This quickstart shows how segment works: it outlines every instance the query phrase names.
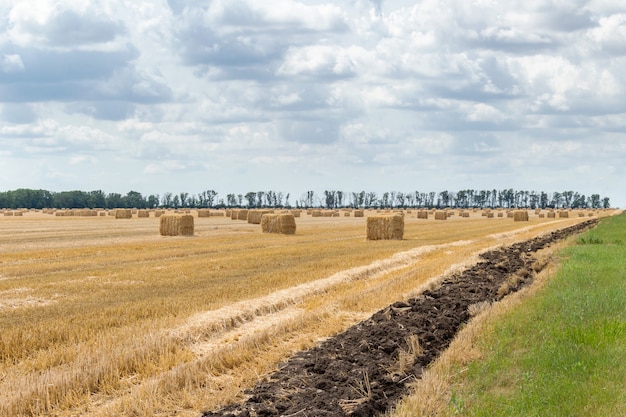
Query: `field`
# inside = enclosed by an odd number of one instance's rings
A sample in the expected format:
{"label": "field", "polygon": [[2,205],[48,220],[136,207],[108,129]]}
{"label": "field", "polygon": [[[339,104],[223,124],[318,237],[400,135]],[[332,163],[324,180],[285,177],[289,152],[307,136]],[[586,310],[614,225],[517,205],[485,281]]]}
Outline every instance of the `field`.
{"label": "field", "polygon": [[[586,221],[591,217],[541,218],[532,212],[529,221],[514,222],[512,218],[485,218],[479,211],[466,218],[454,216],[445,221],[416,219],[415,213],[407,213],[403,240],[369,241],[365,239],[365,219],[352,217],[313,217],[302,213],[295,235],[264,234],[259,226],[223,217],[195,218],[194,237],[160,237],[158,218],[116,219],[112,217],[62,217],[30,212],[18,217],[0,216],[0,415],[106,416],[121,415],[168,415],[193,416],[245,399],[244,392],[290,356],[344,330],[394,302],[406,300],[433,286],[434,281],[477,262],[479,253]],[[604,216],[611,212],[596,212],[593,216]]]}

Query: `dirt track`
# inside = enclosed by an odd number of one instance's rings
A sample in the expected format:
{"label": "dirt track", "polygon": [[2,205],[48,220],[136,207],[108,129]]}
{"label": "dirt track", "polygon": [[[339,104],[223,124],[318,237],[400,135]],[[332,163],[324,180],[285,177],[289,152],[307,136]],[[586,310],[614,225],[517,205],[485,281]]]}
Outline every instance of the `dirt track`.
{"label": "dirt track", "polygon": [[[493,302],[531,282],[536,268],[533,253],[567,236],[595,225],[596,220],[589,221],[498,250],[487,252],[481,255],[483,260],[476,265],[446,279],[436,288],[406,302],[398,302],[376,313],[371,317],[312,349],[296,354],[265,380],[259,382],[249,393],[249,398],[243,404],[234,404],[217,411],[206,411],[203,417],[290,416],[372,416],[385,412],[408,392],[408,383],[421,376],[423,370],[447,348],[462,324],[471,318],[467,307],[482,302]],[[417,337],[422,351],[420,355],[411,356],[410,336]],[[401,355],[408,363],[402,369],[398,368]]]}

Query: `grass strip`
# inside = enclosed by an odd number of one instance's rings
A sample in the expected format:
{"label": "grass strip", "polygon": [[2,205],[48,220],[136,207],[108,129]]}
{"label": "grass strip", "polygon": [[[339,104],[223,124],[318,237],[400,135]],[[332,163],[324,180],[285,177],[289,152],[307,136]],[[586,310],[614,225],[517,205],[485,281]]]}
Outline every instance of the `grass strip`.
{"label": "grass strip", "polygon": [[482,416],[626,416],[626,285],[626,214],[602,220],[596,228],[585,233],[561,253],[564,261],[553,279],[535,296],[511,310],[500,319],[488,325],[478,346],[484,358],[471,363],[456,375],[462,375],[453,385],[447,415]]}

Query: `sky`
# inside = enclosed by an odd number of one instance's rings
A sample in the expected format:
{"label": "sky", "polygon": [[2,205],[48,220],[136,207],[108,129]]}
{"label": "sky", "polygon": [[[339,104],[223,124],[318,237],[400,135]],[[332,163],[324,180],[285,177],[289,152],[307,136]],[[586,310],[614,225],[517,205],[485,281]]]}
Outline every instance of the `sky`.
{"label": "sky", "polygon": [[132,190],[145,195],[216,190],[220,195],[272,190],[291,194],[291,203],[307,191],[384,192],[501,189],[594,193],[610,198],[612,206],[626,207],[626,3],[619,0],[422,0],[346,0],[340,1],[282,0],[0,0],[0,191],[28,188],[62,191],[77,190],[124,194]]}

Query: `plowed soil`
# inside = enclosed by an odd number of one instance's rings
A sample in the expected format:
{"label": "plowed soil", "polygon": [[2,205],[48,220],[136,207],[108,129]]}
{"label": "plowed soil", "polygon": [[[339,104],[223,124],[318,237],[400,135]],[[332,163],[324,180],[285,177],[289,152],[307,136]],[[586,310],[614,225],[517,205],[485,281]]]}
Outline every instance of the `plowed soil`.
{"label": "plowed soil", "polygon": [[[462,325],[470,319],[469,306],[483,302],[494,302],[530,283],[539,268],[535,263],[534,253],[566,237],[595,225],[596,220],[589,221],[524,242],[482,254],[482,260],[474,266],[443,280],[439,286],[405,302],[398,302],[376,313],[371,317],[312,349],[295,354],[275,372],[248,392],[249,398],[243,403],[230,405],[220,410],[204,412],[203,417],[294,416],[374,416],[386,412],[404,395],[408,393],[408,384],[421,376],[423,370],[447,348]],[[408,341],[417,336],[422,351],[417,354]]]}

